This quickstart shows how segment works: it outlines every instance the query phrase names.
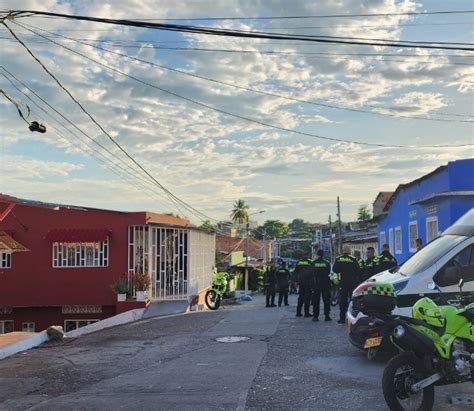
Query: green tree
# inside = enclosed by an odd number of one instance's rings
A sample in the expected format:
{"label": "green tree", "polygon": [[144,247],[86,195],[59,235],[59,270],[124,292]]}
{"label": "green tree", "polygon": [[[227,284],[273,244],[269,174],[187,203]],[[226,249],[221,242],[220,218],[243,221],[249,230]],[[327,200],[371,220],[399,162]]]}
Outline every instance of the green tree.
{"label": "green tree", "polygon": [[299,218],[296,218],[288,225],[289,229],[290,236],[296,238],[311,238],[314,230],[314,225]]}
{"label": "green tree", "polygon": [[267,220],[264,224],[256,228],[253,232],[254,237],[260,239],[277,239],[282,238],[288,234],[288,225],[280,220]]}
{"label": "green tree", "polygon": [[212,224],[209,220],[205,220],[200,226],[201,229],[203,229],[211,231],[215,231],[216,229],[216,225]]}
{"label": "green tree", "polygon": [[239,199],[234,202],[234,203],[232,211],[230,215],[231,219],[234,224],[243,224],[248,222],[249,218],[249,216],[248,211],[250,207],[246,204],[244,200]]}
{"label": "green tree", "polygon": [[367,222],[371,220],[371,214],[369,210],[368,205],[361,205],[358,209],[358,220],[357,220],[360,226],[365,227],[367,226]]}

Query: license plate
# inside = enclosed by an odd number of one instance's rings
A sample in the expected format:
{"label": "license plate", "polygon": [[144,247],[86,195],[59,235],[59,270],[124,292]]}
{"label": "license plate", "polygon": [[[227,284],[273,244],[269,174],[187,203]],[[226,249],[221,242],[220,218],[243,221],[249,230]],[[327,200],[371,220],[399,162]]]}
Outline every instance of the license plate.
{"label": "license plate", "polygon": [[364,349],[366,349],[380,346],[382,342],[383,337],[381,336],[378,337],[370,338],[365,341]]}

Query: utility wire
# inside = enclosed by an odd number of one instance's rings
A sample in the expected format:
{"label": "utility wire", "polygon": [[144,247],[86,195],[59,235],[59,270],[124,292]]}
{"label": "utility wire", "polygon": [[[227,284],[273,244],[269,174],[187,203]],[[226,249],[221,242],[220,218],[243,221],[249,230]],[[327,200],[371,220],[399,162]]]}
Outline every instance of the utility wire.
{"label": "utility wire", "polygon": [[[121,165],[114,162],[101,151],[97,149],[86,139],[77,134],[72,130],[69,129],[66,125],[56,118],[21,89],[9,78],[2,73],[2,76],[20,93],[24,96],[34,105],[43,112],[51,119],[57,123],[75,138],[66,137],[63,133],[53,126],[42,117],[37,115],[44,123],[48,123],[48,128],[52,129],[61,137],[72,145],[76,147],[81,151],[84,151],[82,146],[76,143],[79,141],[87,146],[91,151],[87,153],[101,162],[115,174],[129,181],[134,181],[143,187],[147,190],[150,190],[165,200],[170,201],[162,192],[157,191],[151,187],[147,187],[146,184],[152,184],[152,182],[143,178],[141,175],[132,175]],[[86,135],[88,139],[100,147],[105,149],[107,153],[122,162],[124,161],[118,158],[106,148],[101,145],[88,135]],[[70,124],[74,126],[73,122],[65,117]],[[178,211],[183,215],[183,210],[178,207]],[[31,92],[34,90],[27,88]],[[42,100],[44,104],[49,104]],[[170,203],[176,206],[173,202]]]}
{"label": "utility wire", "polygon": [[[450,10],[446,11],[420,12],[404,12],[382,13],[347,14],[318,15],[282,16],[266,16],[244,17],[219,17],[185,18],[171,18],[151,19],[147,19],[147,21],[152,21],[156,20],[163,21],[204,21],[227,20],[274,20],[297,19],[328,18],[343,18],[366,17],[400,16],[427,15],[437,15],[460,14],[469,14],[474,12],[474,10]],[[142,21],[139,19],[134,19],[137,21]],[[30,13],[36,13],[35,11]]]}
{"label": "utility wire", "polygon": [[165,89],[126,73],[116,68],[103,63],[53,40],[33,30],[25,28],[33,33],[57,45],[109,70],[120,74],[133,80],[163,92],[167,94],[219,113],[268,128],[322,140],[369,146],[395,148],[435,148],[458,147],[472,146],[474,144],[439,145],[400,145],[394,144],[372,143],[324,136],[278,126],[259,120],[251,118],[211,106],[193,99]]}
{"label": "utility wire", "polygon": [[199,211],[176,196],[172,193],[155,178],[122,147],[97,121],[75,98],[62,84],[44,65],[32,52],[25,43],[16,36],[16,35],[4,21],[3,23],[12,35],[27,51],[55,81],[81,109],[102,132],[137,166],[161,189],[174,201],[197,213],[206,219],[218,221]]}
{"label": "utility wire", "polygon": [[[129,41],[125,43],[119,40],[97,39],[78,39],[60,35],[59,33],[52,33],[37,27],[23,23],[25,26],[44,31],[53,35],[80,42],[87,45],[91,43],[108,43],[113,46],[125,48],[137,48],[141,49],[150,48],[157,50],[190,51],[214,52],[223,53],[254,54],[284,56],[296,56],[312,57],[318,59],[324,59],[333,60],[331,56],[341,56],[343,60],[357,60],[353,57],[362,57],[369,60],[383,62],[417,63],[421,64],[444,65],[471,66],[471,63],[446,61],[402,60],[396,57],[424,57],[428,58],[435,57],[474,58],[474,55],[454,55],[450,54],[437,55],[406,54],[400,55],[386,53],[336,53],[314,52],[298,52],[257,50],[227,49],[217,49],[193,47],[166,47],[153,45],[160,43],[146,40]],[[38,43],[47,43],[39,39],[32,38],[28,40]],[[0,37],[0,40],[5,40],[16,41],[9,37]],[[394,57],[397,59],[380,59],[377,57]]]}
{"label": "utility wire", "polygon": [[[36,106],[64,128],[66,130],[78,139],[82,141],[94,151],[101,154],[105,158],[109,160],[111,164],[120,169],[123,174],[128,176],[130,174],[136,179],[142,181],[146,184],[155,186],[150,180],[146,179],[125,161],[117,156],[107,148],[81,129],[73,122],[62,113],[56,109],[26,84],[20,80],[4,67],[0,66],[5,72],[34,95],[47,106],[61,117],[68,123],[80,132],[87,139],[84,140],[77,134],[73,131],[68,129],[63,123],[50,114],[26,93],[22,90],[8,77],[3,72],[2,75],[16,90],[27,98]],[[87,140],[89,140],[103,150],[113,158],[125,165],[125,167],[112,161],[112,160],[107,157],[100,151],[92,147]],[[176,204],[163,194],[156,191],[152,190],[175,206],[181,214],[183,214],[182,209]],[[125,168],[127,167],[133,172],[131,173]]]}
{"label": "utility wire", "polygon": [[[420,43],[415,44],[402,41],[398,42],[394,42],[390,40],[376,41],[367,41],[353,40],[349,37],[344,40],[320,36],[304,36],[280,33],[270,33],[255,31],[233,30],[208,27],[146,22],[121,19],[110,19],[57,13],[34,11],[35,15],[51,16],[83,21],[89,21],[117,25],[138,27],[177,32],[200,34],[217,36],[259,39],[294,40],[321,43],[353,45],[378,46],[405,48],[416,48],[433,49],[474,51],[473,47],[453,47],[441,45]],[[11,20],[21,17],[21,13],[25,13],[27,11],[19,11],[5,17]]]}
{"label": "utility wire", "polygon": [[[430,121],[451,122],[463,122],[472,123],[472,120],[459,120],[441,119],[416,116],[409,116],[396,114],[382,113],[365,110],[316,102],[269,92],[222,81],[192,73],[169,67],[136,57],[129,56],[129,55],[114,51],[98,46],[90,44],[56,33],[50,32],[46,30],[34,27],[48,34],[73,41],[102,51],[138,62],[146,64],[179,74],[235,88],[242,90],[272,97],[280,98],[285,100],[324,107],[328,108],[348,111],[385,117],[404,118]],[[19,23],[15,23],[21,26],[30,27],[34,26]],[[386,107],[375,107],[381,109]]]}

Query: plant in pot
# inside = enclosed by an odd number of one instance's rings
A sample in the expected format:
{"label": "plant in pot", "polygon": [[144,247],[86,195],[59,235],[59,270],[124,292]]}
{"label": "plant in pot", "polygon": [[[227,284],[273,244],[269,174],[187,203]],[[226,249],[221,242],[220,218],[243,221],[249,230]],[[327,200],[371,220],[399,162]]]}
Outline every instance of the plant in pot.
{"label": "plant in pot", "polygon": [[139,301],[145,301],[145,295],[151,284],[150,278],[147,273],[142,273],[144,274],[136,274],[134,277],[134,285],[136,293],[136,300]]}
{"label": "plant in pot", "polygon": [[125,276],[120,277],[115,283],[111,285],[113,292],[117,294],[117,301],[121,302],[126,301],[126,297],[129,290],[128,281],[127,277]]}

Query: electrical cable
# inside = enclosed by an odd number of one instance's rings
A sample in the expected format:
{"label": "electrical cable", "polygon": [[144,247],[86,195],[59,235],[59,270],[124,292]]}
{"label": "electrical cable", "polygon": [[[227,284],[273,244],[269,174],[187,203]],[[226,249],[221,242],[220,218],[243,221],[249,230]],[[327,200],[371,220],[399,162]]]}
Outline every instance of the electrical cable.
{"label": "electrical cable", "polygon": [[438,145],[404,145],[394,144],[372,143],[324,136],[278,126],[259,120],[247,117],[221,109],[209,105],[160,87],[131,75],[92,58],[53,40],[41,34],[30,29],[26,29],[39,36],[84,58],[109,70],[120,74],[133,80],[163,92],[167,94],[219,113],[268,128],[322,140],[377,147],[398,148],[434,148],[461,147],[472,146],[472,144]]}
{"label": "electrical cable", "polygon": [[[107,152],[112,157],[128,166],[128,164],[119,158],[112,152],[86,133],[75,124],[46,101],[33,90],[20,80],[13,76],[7,69],[0,65],[0,67],[5,71],[23,86],[26,88],[46,105],[61,116],[70,124],[80,131],[86,138],[86,141],[73,131],[67,128],[67,126],[53,116],[46,110],[33,100],[30,96],[15,85],[13,81],[2,73],[2,76],[7,79],[16,90],[27,98],[37,107],[65,129],[69,133],[89,147],[92,150],[100,155],[115,167],[120,169],[122,175],[129,179],[128,175],[132,175],[136,179],[145,183],[143,184],[153,184],[153,188],[155,186],[151,181],[146,179],[135,170],[136,169],[130,168],[134,173],[132,174],[121,165],[114,162],[99,150],[92,147],[88,141],[89,140]],[[151,190],[169,202],[171,200],[162,193],[148,187],[148,190]],[[179,212],[183,214],[183,210],[177,205],[171,201],[171,203],[177,208]]]}
{"label": "electrical cable", "polygon": [[217,221],[196,209],[189,204],[179,198],[171,192],[164,186],[152,175],[136,160],[112,137],[70,92],[57,78],[54,74],[52,74],[46,66],[37,58],[23,41],[19,39],[10,27],[3,21],[2,24],[5,25],[12,35],[26,50],[31,56],[62,89],[104,134],[136,165],[161,189],[171,198],[197,213],[203,217],[210,220]]}
{"label": "electrical cable", "polygon": [[[61,35],[57,33],[53,33],[46,30],[35,27],[35,28],[52,35],[71,40],[81,44],[125,58],[176,73],[187,76],[239,89],[246,91],[296,102],[324,107],[334,109],[343,110],[360,113],[375,115],[384,117],[401,118],[413,119],[430,121],[453,122],[461,122],[472,123],[472,120],[459,120],[441,119],[425,117],[400,115],[396,114],[382,113],[347,107],[333,105],[326,103],[320,103],[269,92],[222,81],[192,73],[169,67],[136,57],[133,57],[125,54],[70,38],[70,37]],[[21,26],[30,27],[34,26],[17,23]],[[386,107],[375,107],[379,109]]]}
{"label": "electrical cable", "polygon": [[254,31],[219,29],[208,27],[159,23],[145,22],[121,19],[109,19],[85,16],[37,11],[32,12],[28,11],[14,11],[4,18],[11,20],[21,17],[21,13],[33,13],[37,15],[50,16],[83,21],[88,21],[115,25],[139,27],[168,31],[199,34],[217,36],[259,39],[294,40],[324,43],[354,45],[377,46],[404,48],[416,48],[448,50],[455,50],[474,51],[473,47],[452,47],[440,45],[421,43],[417,44],[405,42],[394,42],[390,40],[376,41],[354,41],[349,37],[345,40],[320,36],[304,36],[280,33],[270,33]]}

